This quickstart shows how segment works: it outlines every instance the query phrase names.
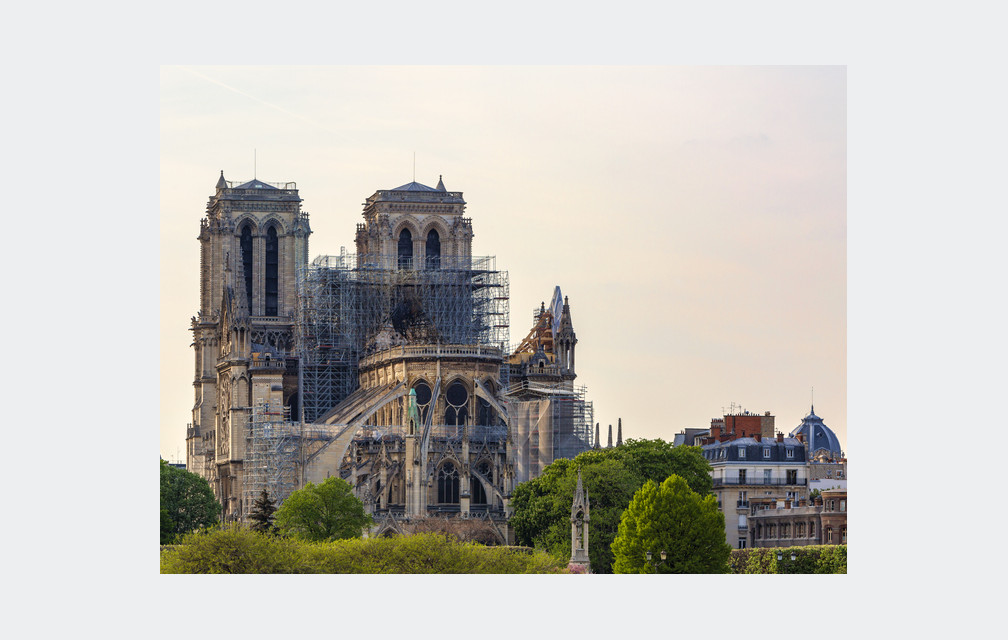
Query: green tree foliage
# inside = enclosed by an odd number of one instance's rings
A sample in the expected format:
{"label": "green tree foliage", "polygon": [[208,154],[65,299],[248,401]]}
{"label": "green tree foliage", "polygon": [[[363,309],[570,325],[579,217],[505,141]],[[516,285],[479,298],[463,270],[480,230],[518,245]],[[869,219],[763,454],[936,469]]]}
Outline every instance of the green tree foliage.
{"label": "green tree foliage", "polygon": [[[660,485],[649,479],[636,494],[622,516],[612,548],[614,556],[613,569],[615,573],[728,573],[731,548],[724,540],[724,515],[718,510],[716,498],[712,495],[702,497],[692,490],[684,479],[673,474]],[[663,562],[659,556],[663,549],[667,555]],[[646,559],[648,550],[653,555],[651,560]]]}
{"label": "green tree foliage", "polygon": [[171,544],[181,535],[198,528],[211,526],[217,523],[222,506],[215,498],[208,482],[198,475],[169,465],[165,460],[160,459],[160,544]]}
{"label": "green tree foliage", "polygon": [[684,479],[692,490],[702,496],[712,494],[711,466],[703,455],[700,447],[682,446],[677,447],[660,439],[649,440],[645,439],[640,440],[630,439],[622,446],[612,450],[622,455],[628,467],[632,471],[644,479],[660,483],[674,473]]}
{"label": "green tree foliage", "polygon": [[267,490],[263,489],[261,493],[254,502],[249,514],[250,525],[253,530],[263,533],[270,533],[275,532],[276,528],[273,522],[276,509],[274,502],[269,496]]}
{"label": "green tree foliage", "polygon": [[479,574],[525,574],[566,573],[565,563],[546,553],[523,548],[484,546],[474,542],[464,543],[442,534],[421,534],[405,537],[339,540],[331,542],[311,542],[266,535],[236,525],[212,530],[195,532],[182,538],[181,543],[161,552],[161,573],[187,573],[356,574],[460,573]]}
{"label": "green tree foliage", "polygon": [[512,497],[514,515],[511,520],[518,544],[542,548],[565,560],[570,558],[570,511],[579,467],[590,502],[589,549],[592,572],[610,574],[613,560],[611,544],[616,535],[621,515],[638,489],[648,480],[661,481],[673,474],[682,476],[694,490],[704,495],[711,494],[710,466],[697,447],[675,447],[661,439],[641,440],[629,439],[623,446],[584,452],[573,460],[559,459],[547,466],[541,476],[517,486]]}
{"label": "green tree foliage", "polygon": [[304,488],[293,492],[281,505],[276,512],[275,524],[281,533],[300,539],[312,541],[327,541],[361,537],[363,531],[373,520],[365,513],[363,503],[353,494],[350,485],[340,478],[331,477],[316,485],[309,482]]}

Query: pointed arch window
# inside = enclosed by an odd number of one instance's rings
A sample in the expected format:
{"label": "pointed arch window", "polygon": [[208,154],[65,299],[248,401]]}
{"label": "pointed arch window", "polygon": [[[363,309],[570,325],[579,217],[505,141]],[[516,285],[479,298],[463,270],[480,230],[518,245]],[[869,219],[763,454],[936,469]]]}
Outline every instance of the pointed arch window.
{"label": "pointed arch window", "polygon": [[398,241],[398,269],[411,269],[413,258],[413,246],[412,235],[408,228],[404,228],[400,233]]}
{"label": "pointed arch window", "polygon": [[446,408],[444,416],[444,424],[451,426],[461,426],[467,424],[468,420],[468,407],[469,393],[465,385],[458,381],[454,381],[448,388],[445,395],[446,403]]}
{"label": "pointed arch window", "polygon": [[279,250],[278,235],[275,226],[270,225],[266,234],[265,277],[265,308],[264,315],[269,316],[278,316],[278,278]]}
{"label": "pointed arch window", "polygon": [[414,384],[413,388],[416,393],[416,399],[419,416],[422,423],[426,423],[432,397],[432,391],[430,386],[425,381],[421,380]]}
{"label": "pointed arch window", "polygon": [[240,248],[243,270],[243,274],[249,313],[252,314],[253,300],[253,266],[252,233],[251,224],[247,223],[242,228],[240,236]]}
{"label": "pointed arch window", "polygon": [[439,470],[437,482],[438,490],[438,503],[445,504],[455,504],[459,503],[459,479],[458,474],[452,462],[445,462]]}
{"label": "pointed arch window", "polygon": [[437,230],[431,229],[427,235],[426,242],[426,268],[430,270],[436,270],[440,268],[441,258],[441,246],[439,234]]}

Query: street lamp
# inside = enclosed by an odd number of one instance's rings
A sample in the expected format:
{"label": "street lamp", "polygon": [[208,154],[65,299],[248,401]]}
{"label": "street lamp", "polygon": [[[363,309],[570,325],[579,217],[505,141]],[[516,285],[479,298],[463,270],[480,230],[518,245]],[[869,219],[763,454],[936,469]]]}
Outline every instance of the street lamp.
{"label": "street lamp", "polygon": [[[658,562],[652,562],[653,555],[651,551],[647,550],[645,553],[646,560],[652,567],[652,568],[656,574]],[[663,563],[666,561],[667,555],[666,551],[663,549],[660,553],[661,562]]]}
{"label": "street lamp", "polygon": [[[778,550],[776,554],[776,558],[778,562],[782,562],[784,557],[782,551]],[[792,563],[795,563],[797,557],[795,552],[792,550],[790,553],[790,559]],[[793,564],[792,566],[793,569]]]}

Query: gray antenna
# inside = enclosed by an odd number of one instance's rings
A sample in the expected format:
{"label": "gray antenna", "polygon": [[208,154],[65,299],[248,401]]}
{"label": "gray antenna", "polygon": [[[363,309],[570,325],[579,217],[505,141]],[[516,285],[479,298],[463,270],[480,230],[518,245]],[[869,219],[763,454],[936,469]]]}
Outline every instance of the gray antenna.
{"label": "gray antenna", "polygon": [[257,163],[256,150],[254,147],[254,179],[258,178],[257,177]]}
{"label": "gray antenna", "polygon": [[414,150],[413,157],[413,182],[415,182],[415,152]]}

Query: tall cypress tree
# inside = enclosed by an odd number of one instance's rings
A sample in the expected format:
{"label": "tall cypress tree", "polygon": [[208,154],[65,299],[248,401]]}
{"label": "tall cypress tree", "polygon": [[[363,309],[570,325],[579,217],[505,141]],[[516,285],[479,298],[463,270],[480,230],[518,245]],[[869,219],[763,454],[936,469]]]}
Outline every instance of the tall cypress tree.
{"label": "tall cypress tree", "polygon": [[255,501],[249,514],[249,519],[253,530],[264,533],[271,533],[275,531],[275,527],[273,523],[274,515],[276,508],[274,502],[268,495],[265,488]]}

